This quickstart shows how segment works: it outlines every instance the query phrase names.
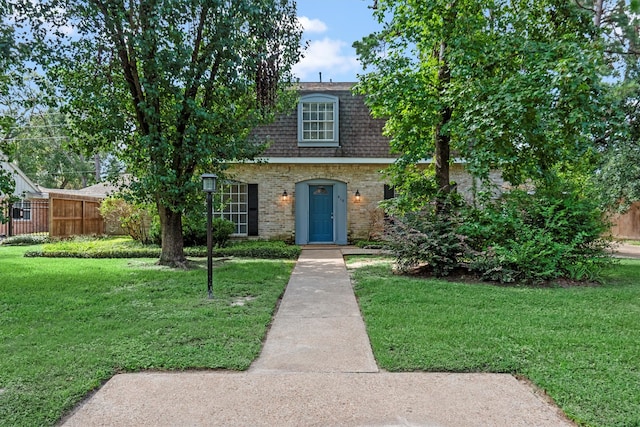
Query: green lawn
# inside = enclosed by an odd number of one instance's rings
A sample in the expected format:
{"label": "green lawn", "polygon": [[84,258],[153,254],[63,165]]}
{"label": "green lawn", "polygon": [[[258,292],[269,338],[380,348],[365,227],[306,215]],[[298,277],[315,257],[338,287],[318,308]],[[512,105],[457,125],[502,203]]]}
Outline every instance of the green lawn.
{"label": "green lawn", "polygon": [[544,389],[569,416],[580,424],[595,426],[640,426],[640,260],[624,260],[605,274],[605,285],[597,287],[537,288],[504,287],[480,284],[464,284],[396,276],[391,273],[389,262],[357,268],[354,272],[357,293],[376,358],[381,368],[391,371],[504,372],[525,376]]}
{"label": "green lawn", "polygon": [[21,255],[32,247],[0,247],[0,426],[53,425],[88,393],[118,372],[143,370],[222,369],[244,370],[258,356],[265,333],[278,299],[287,283],[293,265],[292,261],[231,260],[214,267],[214,300],[206,299],[206,260],[197,261],[198,269],[178,271],[157,267],[154,259],[72,259],[26,258]]}

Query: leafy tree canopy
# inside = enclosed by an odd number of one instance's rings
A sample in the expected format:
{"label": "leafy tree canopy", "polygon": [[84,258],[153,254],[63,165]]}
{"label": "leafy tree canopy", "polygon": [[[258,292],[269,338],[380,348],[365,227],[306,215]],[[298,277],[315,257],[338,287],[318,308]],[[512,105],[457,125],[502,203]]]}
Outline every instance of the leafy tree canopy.
{"label": "leafy tree canopy", "polygon": [[94,158],[90,160],[70,150],[71,141],[68,130],[69,126],[65,116],[53,110],[49,110],[42,112],[32,112],[28,123],[20,128],[13,139],[15,150],[13,158],[23,172],[35,182],[45,187],[52,188],[65,188],[76,189],[85,187],[96,182],[96,165]]}
{"label": "leafy tree canopy", "polygon": [[[14,36],[14,29],[10,22],[10,17],[12,13],[13,9],[10,3],[4,1],[0,6],[0,100],[5,100],[9,92],[9,90],[16,76],[16,68],[20,63],[15,41]],[[5,159],[10,152],[7,138],[14,121],[13,117],[5,106],[5,101],[0,104],[0,161]],[[8,172],[0,168],[0,197],[12,194],[14,187],[13,179]],[[0,210],[0,222],[5,220],[1,208]]]}
{"label": "leafy tree canopy", "polygon": [[[488,178],[490,170],[500,170],[506,180],[515,185],[531,180],[541,184],[559,170],[590,154],[603,112],[601,75],[606,72],[602,49],[593,41],[598,39],[591,13],[565,0],[437,0],[431,1],[409,0],[397,1],[379,0],[376,15],[385,28],[355,44],[359,55],[369,73],[362,77],[357,89],[368,95],[367,101],[375,116],[387,118],[386,132],[392,137],[392,146],[401,156],[392,170],[393,179],[400,189],[421,188],[434,192],[448,190],[448,165],[452,157],[461,159],[472,174],[483,179]],[[415,163],[433,156],[436,170],[436,186],[430,175],[415,169]]]}
{"label": "leafy tree canopy", "polygon": [[39,37],[43,47],[40,57],[47,59],[46,67],[66,103],[60,108],[74,117],[79,146],[88,151],[114,151],[135,177],[132,189],[140,198],[151,198],[157,204],[162,226],[162,264],[177,265],[184,264],[181,216],[200,187],[198,175],[202,172],[221,172],[225,161],[251,159],[261,151],[263,145],[248,138],[251,128],[270,119],[292,99],[282,95],[290,79],[290,68],[298,61],[301,30],[296,19],[295,2],[286,0],[132,0],[43,0],[37,5],[31,31]]}
{"label": "leafy tree canopy", "polygon": [[639,107],[640,91],[640,36],[638,29],[640,22],[640,1],[596,0],[583,1],[575,0],[578,5],[593,16],[594,25],[601,31],[602,44],[608,63],[611,77],[608,84],[610,88],[607,103],[609,107],[601,119],[606,130],[597,141],[602,157],[596,175],[596,179],[604,205],[625,210],[632,202],[640,200],[640,111]]}

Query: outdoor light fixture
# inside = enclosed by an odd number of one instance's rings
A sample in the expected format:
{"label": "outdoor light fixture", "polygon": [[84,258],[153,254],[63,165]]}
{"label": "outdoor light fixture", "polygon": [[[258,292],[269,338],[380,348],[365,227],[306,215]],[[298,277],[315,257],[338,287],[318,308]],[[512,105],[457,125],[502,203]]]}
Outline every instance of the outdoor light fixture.
{"label": "outdoor light fixture", "polygon": [[282,200],[285,201],[288,199],[288,194],[286,190],[284,190],[282,194]]}
{"label": "outdoor light fixture", "polygon": [[203,191],[206,191],[207,203],[207,270],[208,268],[207,284],[208,298],[213,299],[213,291],[212,284],[213,280],[212,261],[212,195],[216,190],[216,185],[217,175],[208,173],[201,175],[203,187]]}
{"label": "outdoor light fixture", "polygon": [[208,193],[212,193],[216,191],[216,185],[217,175],[208,173],[207,174],[203,174],[201,175],[203,187],[203,190]]}
{"label": "outdoor light fixture", "polygon": [[356,190],[355,195],[355,202],[358,203],[360,202],[361,198],[361,196],[359,190]]}

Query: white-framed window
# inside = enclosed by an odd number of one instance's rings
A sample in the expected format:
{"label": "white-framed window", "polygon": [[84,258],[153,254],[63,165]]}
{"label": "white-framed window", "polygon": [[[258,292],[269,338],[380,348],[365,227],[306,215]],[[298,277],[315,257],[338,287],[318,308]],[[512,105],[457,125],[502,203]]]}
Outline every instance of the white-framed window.
{"label": "white-framed window", "polygon": [[214,216],[228,220],[232,222],[236,225],[236,230],[233,235],[240,236],[246,236],[248,233],[248,193],[247,184],[235,182],[228,182],[221,185],[218,194],[220,198],[220,205],[217,204]]}
{"label": "white-framed window", "polygon": [[18,220],[31,221],[31,201],[22,200],[14,203],[13,202],[11,215],[13,220]]}
{"label": "white-framed window", "polygon": [[339,145],[339,103],[337,97],[323,94],[314,94],[301,97],[298,106],[298,145],[312,147],[335,147]]}

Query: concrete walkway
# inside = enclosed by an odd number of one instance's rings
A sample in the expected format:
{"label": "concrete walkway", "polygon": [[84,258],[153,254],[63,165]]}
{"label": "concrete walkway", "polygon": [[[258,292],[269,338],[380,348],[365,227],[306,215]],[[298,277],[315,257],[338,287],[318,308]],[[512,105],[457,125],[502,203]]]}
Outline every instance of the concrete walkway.
{"label": "concrete walkway", "polygon": [[548,403],[544,396],[525,383],[505,374],[385,373],[377,368],[340,249],[332,248],[304,249],[294,270],[260,357],[247,372],[138,373],[117,375],[81,406],[65,421],[64,426],[433,426],[572,426],[555,405]]}
{"label": "concrete walkway", "polygon": [[631,258],[640,259],[640,245],[633,245],[626,243],[621,243],[614,249],[614,256],[621,258]]}

